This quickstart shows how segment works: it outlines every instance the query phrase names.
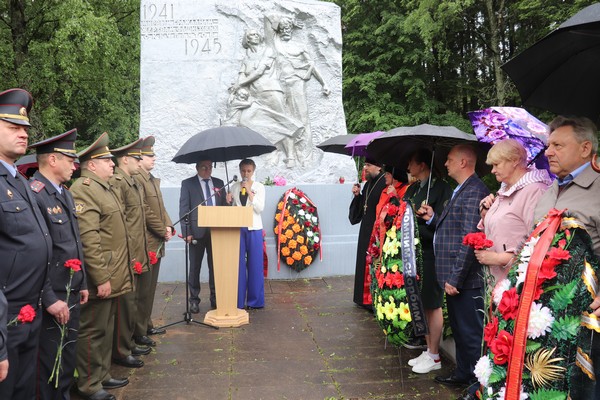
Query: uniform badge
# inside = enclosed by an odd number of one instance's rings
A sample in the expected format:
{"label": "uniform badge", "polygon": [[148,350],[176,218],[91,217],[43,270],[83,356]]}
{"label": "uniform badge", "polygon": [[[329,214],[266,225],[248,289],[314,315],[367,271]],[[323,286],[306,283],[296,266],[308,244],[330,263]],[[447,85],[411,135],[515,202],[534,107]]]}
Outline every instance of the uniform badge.
{"label": "uniform badge", "polygon": [[50,215],[52,215],[53,211],[52,213],[52,208],[48,207],[47,209],[47,213]]}
{"label": "uniform badge", "polygon": [[25,107],[21,107],[19,110],[19,114],[23,117],[27,117],[27,109]]}
{"label": "uniform badge", "polygon": [[89,177],[85,177],[87,178],[84,178],[83,183],[84,185],[88,185],[89,186],[91,182],[91,179]]}
{"label": "uniform badge", "polygon": [[39,193],[45,186],[46,185],[42,182],[38,180],[34,180],[29,183],[31,190],[35,192],[35,193]]}
{"label": "uniform badge", "polygon": [[8,195],[9,199],[12,199],[13,198],[13,194],[11,190],[9,189],[7,189],[7,197]]}
{"label": "uniform badge", "polygon": [[52,210],[54,214],[58,214],[62,213],[62,211],[61,207],[57,205],[58,206],[53,207]]}
{"label": "uniform badge", "polygon": [[75,203],[75,212],[78,214],[82,213],[84,210],[84,204],[82,203]]}

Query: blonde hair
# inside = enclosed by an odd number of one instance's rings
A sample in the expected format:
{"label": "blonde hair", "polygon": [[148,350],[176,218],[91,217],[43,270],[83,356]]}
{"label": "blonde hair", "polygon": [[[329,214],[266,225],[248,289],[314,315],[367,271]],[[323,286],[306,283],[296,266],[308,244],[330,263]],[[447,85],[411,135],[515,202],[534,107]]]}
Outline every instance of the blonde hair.
{"label": "blonde hair", "polygon": [[527,152],[520,142],[514,139],[506,139],[497,143],[489,150],[486,161],[487,165],[497,164],[503,161],[509,161],[516,162],[525,168],[527,164]]}

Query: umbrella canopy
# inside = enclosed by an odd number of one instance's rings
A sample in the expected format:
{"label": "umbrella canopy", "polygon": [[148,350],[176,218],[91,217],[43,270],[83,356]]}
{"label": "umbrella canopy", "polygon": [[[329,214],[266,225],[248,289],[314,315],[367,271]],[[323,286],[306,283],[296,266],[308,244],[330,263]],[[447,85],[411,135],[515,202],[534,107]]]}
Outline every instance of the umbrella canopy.
{"label": "umbrella canopy", "polygon": [[195,163],[201,160],[210,160],[214,162],[222,162],[230,160],[237,160],[269,153],[277,149],[268,140],[258,133],[246,127],[230,126],[221,126],[203,131],[196,134],[186,141],[171,161],[178,163]]}
{"label": "umbrella canopy", "polygon": [[554,31],[506,63],[502,67],[514,82],[525,105],[540,107],[558,114],[566,114],[586,116],[596,122],[600,121],[600,75],[598,71],[600,67],[600,2],[585,8],[563,23]]}
{"label": "umbrella canopy", "polygon": [[[406,168],[410,157],[419,149],[426,148],[434,153],[432,171],[440,173],[446,171],[444,166],[447,155],[452,147],[459,144],[472,144],[477,145],[476,135],[468,134],[452,126],[440,126],[423,124],[416,126],[395,128],[375,139],[367,146],[367,151],[371,157],[385,164]],[[476,147],[478,153],[477,172],[480,176],[488,173],[490,169],[485,163],[485,157],[489,145],[480,145]]]}
{"label": "umbrella canopy", "polygon": [[502,140],[510,138],[519,141],[527,151],[527,160],[528,164],[543,156],[548,137],[548,126],[522,108],[512,107],[492,107],[481,110],[469,112],[468,115],[471,121],[477,140],[487,143],[494,144]]}
{"label": "umbrella canopy", "polygon": [[360,133],[348,143],[345,147],[347,153],[353,156],[368,157],[367,153],[366,148],[371,141],[384,134],[383,130],[370,133]]}
{"label": "umbrella canopy", "polygon": [[316,147],[326,152],[347,155],[349,154],[347,149],[345,147],[351,140],[358,136],[357,134],[346,134],[344,135],[338,135],[334,136],[319,144]]}

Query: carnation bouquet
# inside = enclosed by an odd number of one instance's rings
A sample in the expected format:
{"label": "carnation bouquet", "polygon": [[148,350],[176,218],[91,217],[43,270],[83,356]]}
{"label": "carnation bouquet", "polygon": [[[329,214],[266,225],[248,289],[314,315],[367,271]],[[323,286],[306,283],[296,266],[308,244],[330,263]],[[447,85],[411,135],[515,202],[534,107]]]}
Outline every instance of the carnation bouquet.
{"label": "carnation bouquet", "polygon": [[551,210],[546,219],[538,224],[521,249],[506,279],[498,283],[493,294],[493,314],[484,329],[484,342],[488,347],[475,366],[475,374],[482,386],[481,399],[529,399],[533,400],[556,399],[582,399],[592,398],[588,391],[593,388],[593,369],[590,356],[592,330],[600,331],[600,325],[597,318],[587,312],[589,305],[596,295],[598,262],[592,251],[591,240],[582,223],[572,218],[565,217],[562,212]]}
{"label": "carnation bouquet", "polygon": [[[416,221],[413,225],[413,235],[402,231],[402,222],[408,210],[407,218],[415,219],[411,208],[407,207],[407,203],[399,200],[397,196],[391,196],[388,202],[382,209],[379,217],[375,224],[367,252],[367,263],[369,267],[371,282],[371,294],[375,316],[388,342],[394,345],[399,346],[407,342],[411,336],[413,318],[410,310],[405,279],[402,249],[402,240],[407,239],[413,239],[410,244],[415,250],[415,257],[416,271],[421,271],[422,265],[421,247]],[[417,274],[413,279],[416,285]]]}
{"label": "carnation bouquet", "polygon": [[275,218],[274,230],[277,240],[277,246],[280,259],[291,268],[298,272],[308,267],[319,253],[321,245],[321,236],[317,209],[313,202],[300,190],[295,187],[285,192],[278,203]]}

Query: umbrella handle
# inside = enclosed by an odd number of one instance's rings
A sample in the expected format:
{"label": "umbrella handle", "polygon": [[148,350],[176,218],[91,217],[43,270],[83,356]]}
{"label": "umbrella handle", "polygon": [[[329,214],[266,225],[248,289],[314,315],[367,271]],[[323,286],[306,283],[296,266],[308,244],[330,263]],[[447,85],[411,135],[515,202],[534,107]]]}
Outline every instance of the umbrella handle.
{"label": "umbrella handle", "polygon": [[591,163],[591,167],[592,165],[593,170],[600,173],[600,165],[598,165],[597,160],[597,154],[594,154]]}

